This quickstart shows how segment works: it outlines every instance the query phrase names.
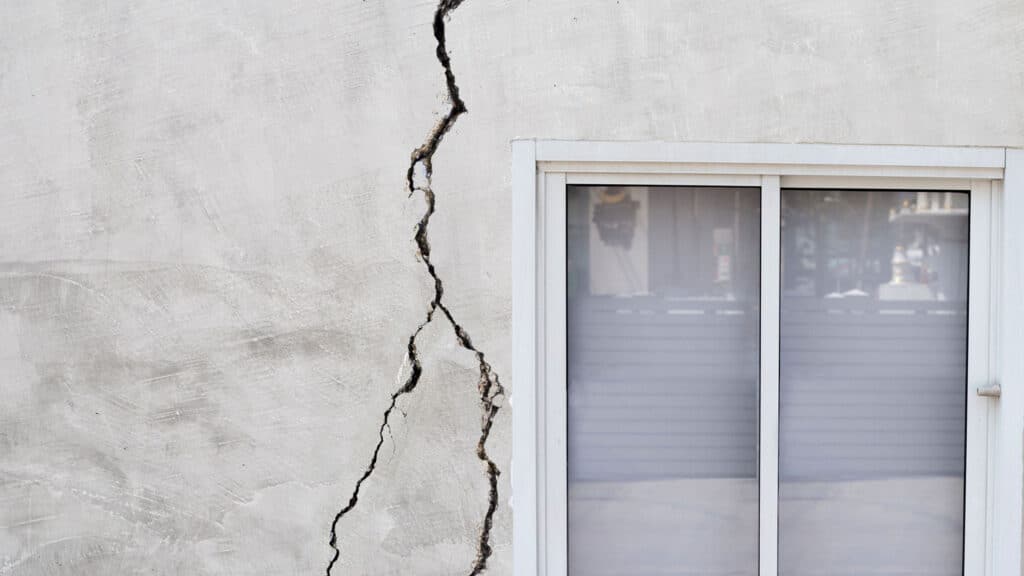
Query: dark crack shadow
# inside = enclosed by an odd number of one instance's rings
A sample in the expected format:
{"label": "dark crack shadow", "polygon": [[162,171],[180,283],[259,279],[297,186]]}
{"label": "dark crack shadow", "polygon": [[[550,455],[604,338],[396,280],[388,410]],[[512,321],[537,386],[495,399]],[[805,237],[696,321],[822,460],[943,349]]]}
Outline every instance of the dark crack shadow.
{"label": "dark crack shadow", "polygon": [[[497,483],[500,470],[487,453],[486,446],[495,418],[500,409],[499,401],[504,395],[504,389],[498,376],[487,361],[484,353],[475,347],[466,329],[458,323],[451,311],[443,302],[444,286],[431,260],[431,249],[428,237],[429,223],[436,209],[436,196],[431,186],[433,157],[444,137],[462,114],[467,112],[466,103],[461,99],[446,47],[445,21],[449,14],[462,4],[464,0],[440,0],[434,14],[433,31],[436,42],[436,56],[444,71],[448,97],[451,103],[449,111],[432,129],[423,144],[412,152],[406,178],[409,197],[418,191],[423,193],[427,209],[417,224],[414,237],[421,259],[434,283],[434,294],[423,322],[417,326],[408,339],[406,354],[412,369],[407,379],[391,396],[378,431],[378,439],[367,467],[357,482],[347,504],[337,512],[331,525],[329,544],[334,551],[325,573],[329,576],[341,553],[337,545],[337,528],[339,521],[357,505],[361,488],[375,470],[384,441],[384,429],[390,429],[390,419],[400,397],[414,391],[418,384],[423,370],[416,346],[417,338],[439,310],[450,325],[460,346],[474,354],[477,360],[479,376],[477,387],[481,406],[481,426],[475,454],[484,465],[488,483],[488,504],[478,539],[476,557],[468,574],[475,576],[483,572],[492,553],[490,538],[499,497]],[[417,172],[422,169],[425,183],[416,184]]]}

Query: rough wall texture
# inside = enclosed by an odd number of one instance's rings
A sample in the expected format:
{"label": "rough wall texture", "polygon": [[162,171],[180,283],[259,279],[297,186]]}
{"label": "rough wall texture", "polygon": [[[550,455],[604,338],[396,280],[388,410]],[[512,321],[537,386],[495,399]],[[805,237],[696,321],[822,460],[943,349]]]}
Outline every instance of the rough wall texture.
{"label": "rough wall texture", "polygon": [[[378,461],[355,506],[337,521],[337,574],[463,574],[473,569],[489,501],[488,471],[477,453],[481,432],[480,362],[440,319],[425,326],[416,344],[423,375],[382,428],[382,413],[411,374],[407,343],[437,295],[414,236],[427,206],[422,190],[408,197],[410,154],[453,106],[434,47],[434,2],[233,2],[113,0],[102,3],[58,2],[0,5],[0,541],[0,574],[323,574],[334,553],[329,544],[333,518],[345,507],[383,432]],[[514,137],[1024,146],[1024,4],[1017,1],[956,2],[854,1],[688,1],[600,2],[466,0],[447,20],[447,48],[468,113],[458,118],[433,157],[434,214],[429,227],[432,263],[444,281],[444,302],[513,391],[510,361],[510,140]],[[488,573],[511,573],[511,515],[508,507],[511,418],[507,406],[496,417],[487,452],[500,471]]]}

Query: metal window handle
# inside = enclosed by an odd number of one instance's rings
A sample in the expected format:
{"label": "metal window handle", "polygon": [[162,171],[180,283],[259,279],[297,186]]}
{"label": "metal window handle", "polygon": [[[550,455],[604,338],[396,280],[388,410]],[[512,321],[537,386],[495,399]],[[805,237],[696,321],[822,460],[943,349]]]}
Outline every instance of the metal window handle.
{"label": "metal window handle", "polygon": [[978,387],[976,391],[978,396],[994,398],[999,398],[1001,395],[1001,387],[999,383],[995,383],[986,386]]}

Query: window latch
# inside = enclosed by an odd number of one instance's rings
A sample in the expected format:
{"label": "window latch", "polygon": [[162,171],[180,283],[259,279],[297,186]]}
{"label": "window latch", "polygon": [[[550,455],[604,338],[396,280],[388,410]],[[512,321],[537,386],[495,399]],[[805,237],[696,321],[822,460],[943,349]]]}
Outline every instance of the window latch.
{"label": "window latch", "polygon": [[999,383],[994,383],[989,385],[983,386],[977,388],[977,395],[979,396],[993,398],[999,398],[1001,395],[1001,387]]}

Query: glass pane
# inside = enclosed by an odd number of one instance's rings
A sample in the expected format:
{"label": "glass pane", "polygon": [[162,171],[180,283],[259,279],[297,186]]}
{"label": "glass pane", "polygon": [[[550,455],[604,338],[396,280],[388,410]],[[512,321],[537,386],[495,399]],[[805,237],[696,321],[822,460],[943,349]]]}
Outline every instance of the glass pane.
{"label": "glass pane", "polygon": [[568,504],[569,573],[574,575],[673,574],[757,575],[758,497],[759,203],[759,188],[641,187],[570,186],[568,190]]}
{"label": "glass pane", "polygon": [[780,575],[958,575],[962,573],[966,406],[968,199],[967,193],[835,190],[783,190],[780,418]]}

